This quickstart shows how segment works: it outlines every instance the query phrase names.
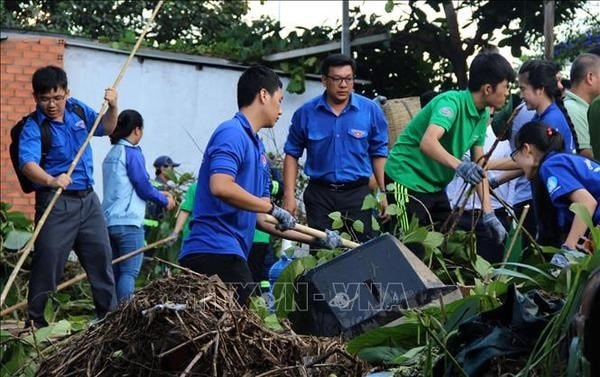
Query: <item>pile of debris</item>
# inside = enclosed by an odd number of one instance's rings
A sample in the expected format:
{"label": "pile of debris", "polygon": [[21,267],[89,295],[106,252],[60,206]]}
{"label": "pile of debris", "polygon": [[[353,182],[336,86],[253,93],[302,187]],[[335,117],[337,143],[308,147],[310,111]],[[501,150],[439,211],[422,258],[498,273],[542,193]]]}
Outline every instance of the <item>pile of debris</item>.
{"label": "pile of debris", "polygon": [[137,292],[133,299],[86,331],[76,335],[68,342],[42,363],[37,375],[50,376],[252,376],[362,376],[368,371],[366,365],[346,353],[340,339],[299,336],[287,328],[282,332],[274,332],[265,327],[261,319],[247,309],[239,306],[234,298],[234,293],[217,279],[186,273],[182,273],[168,278],[157,280]]}

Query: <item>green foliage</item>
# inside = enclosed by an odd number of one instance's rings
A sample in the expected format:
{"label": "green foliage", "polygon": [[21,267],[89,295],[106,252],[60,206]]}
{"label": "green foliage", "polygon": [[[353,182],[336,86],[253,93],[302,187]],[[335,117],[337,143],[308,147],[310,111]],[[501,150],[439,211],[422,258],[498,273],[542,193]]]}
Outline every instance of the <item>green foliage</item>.
{"label": "green foliage", "polygon": [[5,202],[0,202],[0,246],[2,249],[17,250],[22,248],[29,239],[33,230],[33,221],[27,218],[23,212],[15,211],[10,211],[11,205]]}
{"label": "green foliage", "polygon": [[35,376],[38,366],[41,361],[41,354],[55,342],[59,339],[70,335],[73,330],[69,321],[63,320],[49,326],[38,330],[27,336],[20,338],[15,338],[8,332],[4,330],[0,330],[0,376],[6,376],[31,377]]}

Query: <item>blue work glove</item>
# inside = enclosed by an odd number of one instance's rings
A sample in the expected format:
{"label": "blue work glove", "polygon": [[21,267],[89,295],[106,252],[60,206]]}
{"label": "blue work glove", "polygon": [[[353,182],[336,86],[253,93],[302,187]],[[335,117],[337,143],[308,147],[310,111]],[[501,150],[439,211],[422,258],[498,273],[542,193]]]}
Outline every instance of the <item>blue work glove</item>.
{"label": "blue work glove", "polygon": [[507,236],[507,232],[503,225],[493,212],[483,214],[482,222],[491,233],[496,242],[500,244],[504,242]]}
{"label": "blue work glove", "polygon": [[472,184],[476,184],[480,183],[483,178],[484,174],[484,170],[479,165],[472,161],[462,161],[459,165],[456,170],[457,175],[464,179],[467,183]]}
{"label": "blue work glove", "polygon": [[268,213],[278,220],[278,224],[275,226],[277,230],[283,231],[295,228],[296,220],[289,212],[284,209],[273,204],[272,208]]}
{"label": "blue work glove", "polygon": [[319,238],[316,244],[320,247],[328,249],[333,249],[338,248],[342,246],[342,239],[339,232],[334,230],[325,229],[326,237],[324,238]]}
{"label": "blue work glove", "polygon": [[574,249],[563,243],[559,252],[553,255],[550,263],[558,267],[563,268],[569,265],[569,260],[575,260],[579,258],[583,258],[587,255]]}
{"label": "blue work glove", "polygon": [[171,237],[175,237],[170,240],[166,242],[166,246],[170,247],[174,245],[177,241],[179,237],[179,233],[173,232],[168,236]]}

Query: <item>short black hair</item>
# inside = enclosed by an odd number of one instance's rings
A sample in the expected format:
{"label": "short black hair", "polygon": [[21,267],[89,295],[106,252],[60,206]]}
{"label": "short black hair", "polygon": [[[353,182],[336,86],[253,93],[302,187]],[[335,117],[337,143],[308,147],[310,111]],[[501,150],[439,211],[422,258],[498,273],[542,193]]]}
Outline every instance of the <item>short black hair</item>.
{"label": "short black hair", "polygon": [[239,78],[237,86],[237,101],[239,109],[251,105],[259,91],[265,88],[272,96],[278,89],[282,88],[282,82],[276,73],[271,69],[265,66],[259,65],[255,65],[246,69]]}
{"label": "short black hair", "polygon": [[356,64],[355,60],[343,54],[333,54],[328,56],[322,61],[321,66],[321,72],[323,76],[328,75],[330,67],[351,66],[353,74],[356,72]]}
{"label": "short black hair", "polygon": [[576,85],[583,81],[588,72],[593,71],[595,68],[600,66],[600,56],[590,53],[582,53],[575,59],[571,67],[570,74],[570,79],[572,83]]}
{"label": "short black hair", "polygon": [[142,129],[144,125],[144,121],[142,116],[138,111],[130,109],[122,111],[118,116],[117,124],[114,130],[109,137],[111,144],[115,144],[121,139],[125,138],[131,134],[136,128]]}
{"label": "short black hair", "polygon": [[428,90],[426,91],[420,95],[419,99],[421,108],[423,108],[434,98],[441,93],[438,92],[433,90]]}
{"label": "short black hair", "polygon": [[60,88],[67,90],[68,86],[67,75],[63,69],[56,66],[50,65],[37,69],[32,76],[32,84],[34,95],[41,95]]}
{"label": "short black hair", "polygon": [[469,70],[469,74],[468,89],[472,92],[478,91],[484,84],[491,84],[495,90],[497,85],[505,80],[511,82],[515,80],[515,73],[509,62],[500,54],[491,52],[485,52],[477,55],[471,64]]}

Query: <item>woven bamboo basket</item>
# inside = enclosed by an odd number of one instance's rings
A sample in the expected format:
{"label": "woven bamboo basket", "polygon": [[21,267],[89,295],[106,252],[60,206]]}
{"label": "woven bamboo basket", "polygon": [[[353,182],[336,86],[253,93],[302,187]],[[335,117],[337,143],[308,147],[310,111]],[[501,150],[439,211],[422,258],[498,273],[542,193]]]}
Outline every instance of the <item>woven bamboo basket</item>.
{"label": "woven bamboo basket", "polygon": [[420,109],[420,104],[419,97],[406,97],[404,98],[400,98],[387,100],[383,106],[383,108],[388,124],[388,133],[389,141],[388,145],[391,150],[398,137],[409,122],[417,113]]}

